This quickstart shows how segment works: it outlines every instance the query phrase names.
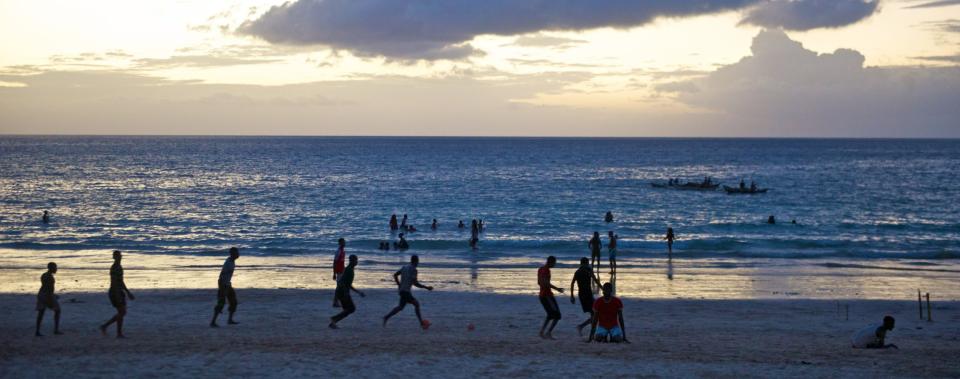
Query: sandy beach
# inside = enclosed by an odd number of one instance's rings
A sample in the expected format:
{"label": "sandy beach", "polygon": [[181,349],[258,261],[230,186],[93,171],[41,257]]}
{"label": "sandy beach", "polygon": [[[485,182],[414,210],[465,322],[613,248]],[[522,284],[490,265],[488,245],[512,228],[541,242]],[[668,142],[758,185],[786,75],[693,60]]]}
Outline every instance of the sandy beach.
{"label": "sandy beach", "polygon": [[[52,320],[48,314],[41,338],[32,337],[35,297],[27,294],[0,294],[0,376],[11,378],[46,377],[129,377],[263,376],[458,377],[490,376],[507,377],[586,376],[647,377],[957,377],[960,373],[960,302],[937,302],[933,310],[934,322],[919,321],[915,301],[738,300],[651,300],[625,299],[625,316],[630,344],[586,344],[574,328],[585,316],[563,296],[559,298],[564,318],[555,330],[556,341],[542,340],[535,335],[544,314],[534,296],[437,291],[415,291],[424,306],[424,316],[434,324],[428,331],[419,331],[412,309],[407,309],[382,329],[379,320],[398,299],[392,290],[370,290],[365,298],[354,297],[359,309],[336,330],[326,328],[328,317],[336,312],[330,305],[330,290],[269,290],[240,288],[239,325],[213,329],[207,326],[214,301],[213,290],[137,290],[138,299],[131,303],[125,329],[129,338],[124,340],[101,336],[95,327],[113,313],[104,293],[69,293],[62,295],[64,336],[51,336]],[[901,350],[857,350],[849,347],[849,336],[861,327],[878,322],[885,313],[898,318],[897,326],[887,339]],[[466,330],[471,322],[477,330]]]}

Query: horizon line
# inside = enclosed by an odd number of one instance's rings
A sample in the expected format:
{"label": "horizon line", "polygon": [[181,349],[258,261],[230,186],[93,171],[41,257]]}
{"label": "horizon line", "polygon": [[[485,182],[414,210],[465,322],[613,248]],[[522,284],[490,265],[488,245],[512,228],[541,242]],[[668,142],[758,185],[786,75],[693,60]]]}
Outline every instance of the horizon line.
{"label": "horizon line", "polygon": [[790,140],[960,140],[960,136],[956,137],[874,137],[852,136],[593,136],[571,135],[548,135],[544,136],[532,135],[333,135],[323,135],[297,134],[281,135],[259,134],[38,134],[0,133],[0,138],[15,137],[133,137],[156,138],[298,138],[384,138],[465,139],[752,139],[756,140],[767,139]]}

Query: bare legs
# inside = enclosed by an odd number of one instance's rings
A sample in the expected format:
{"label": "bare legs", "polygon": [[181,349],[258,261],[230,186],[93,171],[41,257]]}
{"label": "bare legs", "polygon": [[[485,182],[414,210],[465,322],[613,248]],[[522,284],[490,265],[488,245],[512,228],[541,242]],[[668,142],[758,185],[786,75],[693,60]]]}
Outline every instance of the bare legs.
{"label": "bare legs", "polygon": [[111,324],[116,323],[117,327],[117,338],[125,338],[125,337],[122,331],[124,317],[126,313],[126,306],[122,305],[117,307],[117,311],[116,315],[106,322],[99,327],[101,331],[105,336],[107,333],[107,329]]}
{"label": "bare legs", "polygon": [[[43,336],[40,332],[40,328],[42,323],[43,317],[45,313],[45,309],[39,309],[36,321],[36,325],[35,336],[39,337]],[[63,334],[59,328],[61,312],[60,309],[54,309],[54,323],[55,321],[54,334],[59,335]]]}

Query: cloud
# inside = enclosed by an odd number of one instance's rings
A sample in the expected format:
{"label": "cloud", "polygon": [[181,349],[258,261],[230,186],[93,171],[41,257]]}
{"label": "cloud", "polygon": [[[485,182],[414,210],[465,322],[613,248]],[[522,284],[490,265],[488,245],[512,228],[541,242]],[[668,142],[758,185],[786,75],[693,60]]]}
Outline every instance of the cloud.
{"label": "cloud", "polygon": [[774,28],[780,27],[789,30],[807,30],[819,28],[834,28],[849,25],[860,21],[870,16],[877,10],[879,0],[866,1],[862,0],[786,0],[765,2],[751,9],[743,19],[742,23]]}
{"label": "cloud", "polygon": [[960,33],[960,20],[956,19],[949,19],[945,20],[928,22],[926,22],[920,25],[924,27],[935,31],[951,33]]}
{"label": "cloud", "polygon": [[906,7],[904,8],[910,9],[927,8],[944,7],[949,6],[960,5],[960,0],[941,0],[939,1],[932,1],[914,5]]}
{"label": "cloud", "polygon": [[950,63],[956,63],[960,64],[960,55],[945,55],[943,56],[925,56],[913,57],[913,59],[928,61]]}
{"label": "cloud", "polygon": [[257,64],[273,63],[283,61],[278,58],[243,58],[224,56],[198,55],[176,55],[166,58],[142,58],[134,60],[134,64],[139,68],[147,68],[151,69],[160,68],[185,67],[218,67]]}
{"label": "cloud", "polygon": [[559,49],[565,49],[586,43],[586,40],[552,36],[540,34],[534,35],[527,35],[516,38],[511,45],[521,47],[535,47]]}
{"label": "cloud", "polygon": [[960,135],[960,107],[960,67],[864,67],[864,56],[855,50],[839,49],[832,53],[820,54],[805,48],[781,31],[764,30],[755,37],[751,49],[753,54],[736,63],[724,66],[704,77],[686,82],[696,87],[677,94],[679,100],[689,105],[715,112],[729,130],[746,129],[782,136],[859,136],[882,137],[919,136],[935,137]]}
{"label": "cloud", "polygon": [[271,8],[258,18],[245,22],[237,29],[238,33],[255,36],[276,44],[305,45],[322,45],[349,51],[359,56],[381,56],[402,60],[462,59],[479,53],[468,44],[476,36],[488,34],[499,35],[518,35],[547,31],[580,31],[604,27],[625,28],[644,25],[660,17],[686,17],[730,11],[750,10],[746,22],[755,24],[805,30],[820,27],[836,27],[859,21],[875,11],[877,3],[857,0],[682,0],[660,1],[610,0],[482,0],[297,0]]}

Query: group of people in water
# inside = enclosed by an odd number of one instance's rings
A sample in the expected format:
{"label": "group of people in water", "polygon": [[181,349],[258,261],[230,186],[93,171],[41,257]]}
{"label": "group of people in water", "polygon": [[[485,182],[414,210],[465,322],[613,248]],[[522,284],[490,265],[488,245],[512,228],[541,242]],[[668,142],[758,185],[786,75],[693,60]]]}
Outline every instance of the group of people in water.
{"label": "group of people in water", "polygon": [[[402,220],[398,222],[398,218],[396,214],[390,216],[389,224],[390,232],[396,232],[400,231],[397,236],[398,240],[393,242],[392,249],[401,251],[409,249],[410,245],[406,238],[407,233],[417,232],[417,228],[411,224],[408,224],[408,214],[402,214]],[[479,236],[483,232],[485,227],[483,219],[473,219],[470,226],[471,232],[471,236],[468,242],[469,246],[475,250],[479,248]],[[379,241],[378,250],[391,250],[391,243],[387,241]],[[439,226],[437,219],[433,218],[430,229],[434,231],[438,230]],[[463,221],[459,219],[457,228],[461,230],[466,227]]]}

